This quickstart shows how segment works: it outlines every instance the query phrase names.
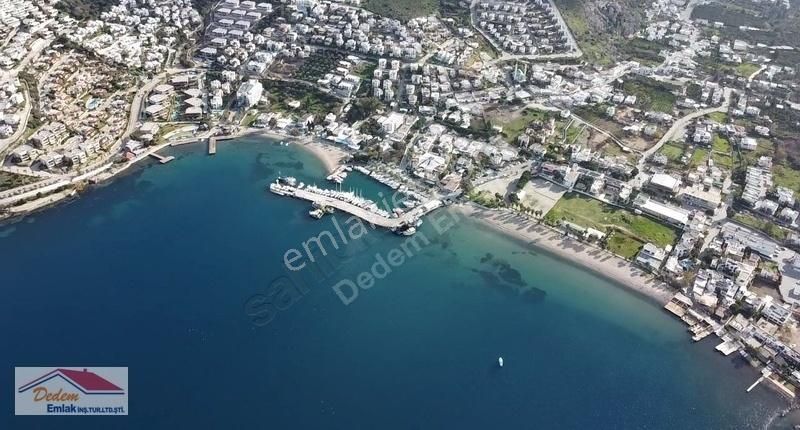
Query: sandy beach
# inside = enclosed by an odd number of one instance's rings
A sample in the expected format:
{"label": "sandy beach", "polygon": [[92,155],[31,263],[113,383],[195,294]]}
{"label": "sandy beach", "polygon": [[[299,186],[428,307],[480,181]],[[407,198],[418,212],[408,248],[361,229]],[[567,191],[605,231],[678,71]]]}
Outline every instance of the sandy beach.
{"label": "sandy beach", "polygon": [[542,249],[586,268],[604,277],[663,305],[668,302],[674,293],[669,287],[627,261],[600,248],[566,237],[560,233],[544,225],[539,225],[534,221],[508,210],[491,210],[470,203],[452,206],[462,214],[478,221],[490,228],[532,246]]}
{"label": "sandy beach", "polygon": [[294,136],[284,135],[255,128],[248,128],[236,134],[235,137],[259,135],[266,137],[271,139],[290,142],[301,146],[313,154],[323,163],[328,174],[332,173],[341,165],[342,161],[350,156],[348,152],[342,148],[326,142],[318,138],[307,136]]}

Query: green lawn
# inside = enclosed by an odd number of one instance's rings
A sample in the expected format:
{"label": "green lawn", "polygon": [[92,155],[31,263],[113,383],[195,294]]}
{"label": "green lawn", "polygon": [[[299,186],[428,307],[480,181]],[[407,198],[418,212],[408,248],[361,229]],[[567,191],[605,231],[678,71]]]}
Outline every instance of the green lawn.
{"label": "green lawn", "polygon": [[758,161],[759,157],[764,156],[774,156],[775,152],[773,143],[767,139],[757,139],[758,145],[755,151],[741,151],[745,159],[749,165],[755,165]]}
{"label": "green lawn", "polygon": [[533,109],[524,109],[521,115],[506,123],[501,125],[503,129],[503,134],[506,138],[508,142],[514,143],[521,134],[526,130],[528,126],[535,121],[545,121],[549,116],[550,113]]}
{"label": "green lawn", "polygon": [[747,63],[742,63],[737,66],[735,70],[737,75],[747,78],[752,74],[759,70],[761,66],[757,64]]}
{"label": "green lawn", "polygon": [[734,162],[733,158],[729,155],[721,154],[716,152],[712,154],[712,158],[716,166],[722,168],[730,170],[733,168],[733,164]]}
{"label": "green lawn", "polygon": [[629,95],[637,95],[637,105],[645,109],[669,113],[673,112],[677,98],[672,92],[673,88],[669,85],[649,78],[639,77],[624,82],[623,88],[624,92]]}
{"label": "green lawn", "polygon": [[690,161],[690,166],[694,168],[695,167],[705,164],[709,153],[708,149],[702,148],[696,148],[692,154]]}
{"label": "green lawn", "polygon": [[666,156],[670,162],[678,162],[683,155],[684,149],[682,145],[672,142],[668,142],[670,143],[665,144],[660,151],[660,153]]}
{"label": "green lawn", "polygon": [[738,222],[745,225],[750,226],[767,234],[774,239],[783,240],[788,236],[788,231],[781,228],[772,222],[758,218],[749,214],[742,213],[738,213],[734,215],[733,219]]}
{"label": "green lawn", "polygon": [[712,147],[713,151],[721,152],[727,154],[731,153],[731,145],[729,141],[725,138],[718,134],[714,134],[712,141]]}
{"label": "green lawn", "polygon": [[722,112],[714,112],[708,115],[707,115],[709,119],[718,123],[722,124],[726,124],[728,120],[728,117],[726,113]]}
{"label": "green lawn", "polygon": [[773,176],[773,181],[776,186],[782,186],[790,189],[800,194],[800,171],[793,169],[790,167],[782,165],[775,165],[772,170]]}
{"label": "green lawn", "polygon": [[436,15],[439,9],[439,4],[438,0],[368,0],[361,6],[365,9],[382,16],[397,19],[404,22],[417,17]]}
{"label": "green lawn", "polygon": [[607,231],[607,227],[623,229],[626,236],[634,236],[628,239],[634,239],[638,241],[652,242],[661,247],[673,244],[677,237],[676,231],[669,227],[644,216],[634,214],[629,211],[610,206],[598,200],[589,198],[578,194],[565,194],[545,216],[545,220],[552,224],[557,224],[563,219],[587,227],[591,227],[601,231]]}
{"label": "green lawn", "polygon": [[638,252],[644,245],[644,243],[628,235],[616,231],[607,241],[607,249],[614,253],[630,260],[634,259]]}

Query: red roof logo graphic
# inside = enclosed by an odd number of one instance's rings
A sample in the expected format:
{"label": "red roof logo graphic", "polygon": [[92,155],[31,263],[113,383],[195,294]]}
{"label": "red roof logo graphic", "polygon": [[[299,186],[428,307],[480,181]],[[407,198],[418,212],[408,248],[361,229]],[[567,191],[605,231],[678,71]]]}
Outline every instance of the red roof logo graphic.
{"label": "red roof logo graphic", "polygon": [[58,368],[20,387],[17,392],[22,393],[52,379],[59,378],[65,381],[85,394],[124,394],[124,390],[113,383],[93,372],[88,371],[87,369],[77,370]]}

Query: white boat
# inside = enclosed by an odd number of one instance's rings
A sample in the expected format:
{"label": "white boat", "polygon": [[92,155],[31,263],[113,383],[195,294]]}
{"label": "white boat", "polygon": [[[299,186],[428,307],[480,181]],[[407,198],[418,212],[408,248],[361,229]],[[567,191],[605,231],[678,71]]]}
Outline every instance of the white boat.
{"label": "white boat", "polygon": [[292,177],[279,177],[276,182],[280,184],[281,185],[287,185],[291,187],[295,187],[297,185],[297,181],[296,178]]}
{"label": "white boat", "polygon": [[410,236],[415,234],[416,233],[416,229],[413,227],[408,227],[400,232],[401,235],[406,236]]}
{"label": "white boat", "polygon": [[503,358],[504,357],[499,357],[498,359],[498,363],[499,367],[501,367],[502,368],[504,363]]}

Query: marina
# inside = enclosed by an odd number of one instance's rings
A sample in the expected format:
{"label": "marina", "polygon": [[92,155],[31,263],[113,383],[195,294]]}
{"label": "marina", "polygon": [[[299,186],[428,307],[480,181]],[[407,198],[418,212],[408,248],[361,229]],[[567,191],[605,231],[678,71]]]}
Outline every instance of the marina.
{"label": "marina", "polygon": [[441,200],[432,199],[406,212],[402,212],[397,210],[391,213],[378,207],[375,202],[358,196],[352,192],[329,190],[299,183],[293,178],[281,178],[269,186],[269,190],[275,194],[292,197],[311,202],[316,207],[325,207],[334,208],[358,217],[374,225],[392,230],[409,231],[413,234],[411,228],[419,224],[423,216],[444,205]]}

